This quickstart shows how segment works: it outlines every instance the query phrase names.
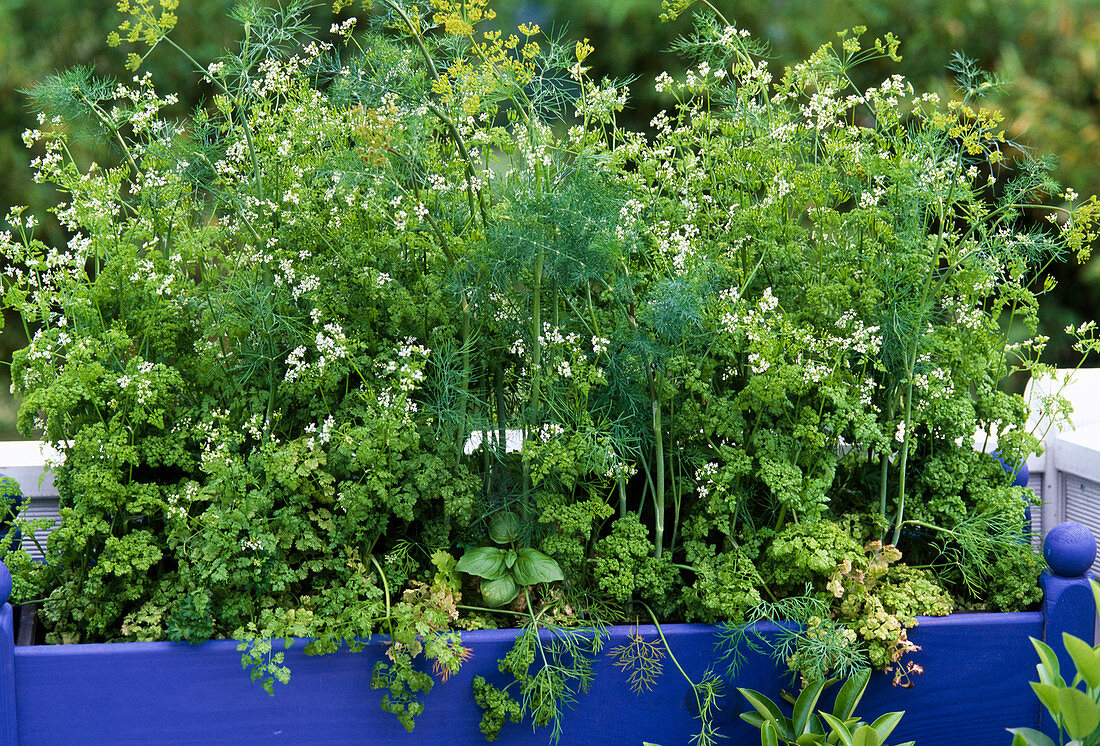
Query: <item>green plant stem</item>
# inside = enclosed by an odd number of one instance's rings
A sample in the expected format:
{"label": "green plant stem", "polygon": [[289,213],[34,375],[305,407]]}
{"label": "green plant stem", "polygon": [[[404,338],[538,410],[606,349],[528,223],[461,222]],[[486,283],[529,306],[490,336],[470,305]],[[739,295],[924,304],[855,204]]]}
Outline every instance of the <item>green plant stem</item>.
{"label": "green plant stem", "polygon": [[891,543],[896,546],[900,537],[901,525],[904,514],[906,479],[909,445],[912,428],[911,422],[913,377],[911,373],[905,394],[905,413],[904,417],[905,429],[903,439],[902,450],[899,462],[899,473],[898,506],[894,521],[895,527]]}
{"label": "green plant stem", "polygon": [[896,546],[900,537],[901,525],[904,514],[906,477],[909,448],[908,444],[911,428],[910,421],[912,390],[912,382],[910,381],[905,397],[906,403],[905,430],[901,455],[899,461],[899,471],[898,504],[894,520],[895,527],[892,538],[891,543]]}
{"label": "green plant stem", "polygon": [[[239,124],[244,134],[246,142],[253,165],[253,174],[258,197],[262,198],[264,194],[263,183],[258,157],[247,121],[244,114],[245,108],[242,104],[239,108]],[[232,98],[233,95],[224,84],[214,76],[209,74],[204,69],[191,54],[169,37],[165,35],[164,40],[188,60],[198,72],[202,74],[216,86],[228,97]],[[247,39],[248,27],[246,23],[246,43]]]}
{"label": "green plant stem", "polygon": [[591,320],[591,328],[594,335],[599,334],[599,329],[596,317],[594,304],[593,302],[591,288],[591,283],[586,282],[584,286],[585,288],[587,307]]}
{"label": "green plant stem", "polygon": [[[916,364],[919,351],[920,331],[914,337],[906,362],[906,388],[904,396],[905,406],[904,424],[905,428],[899,466],[898,505],[894,521],[895,526],[891,543],[896,545],[900,537],[901,527],[904,516],[905,486],[909,447],[913,426],[911,421],[912,405],[912,395]],[[946,199],[939,201],[936,225],[938,229],[935,245],[926,275],[919,303],[920,308],[926,308],[939,267],[946,229],[947,214],[954,202],[954,197],[962,169],[961,153],[956,150],[955,157],[956,164]],[[947,280],[940,280],[941,284]]]}
{"label": "green plant stem", "polygon": [[385,573],[372,553],[369,557],[371,562],[379,573],[379,576],[382,582],[385,596],[386,612],[386,617],[387,619],[391,617],[391,598],[387,579]]}
{"label": "green plant stem", "polygon": [[269,364],[269,374],[271,378],[269,386],[267,402],[263,427],[263,443],[266,444],[270,438],[274,425],[274,415],[277,386],[277,382],[274,373],[274,363]]}
{"label": "green plant stem", "polygon": [[[431,100],[425,100],[425,105],[443,122],[456,146],[459,150],[465,164],[467,175],[466,191],[472,218],[475,213],[475,203],[473,185],[475,175],[471,158],[464,139],[451,118]],[[425,44],[418,25],[414,23],[401,6],[393,0],[383,0],[384,4],[400,15],[425,61],[433,81],[439,79],[439,74],[432,57]],[[476,212],[479,212],[483,226],[488,224],[487,210],[482,191],[478,190]]]}
{"label": "green plant stem", "polygon": [[[535,418],[539,417],[541,385],[541,339],[543,334],[542,325],[542,306],[541,302],[544,256],[544,249],[540,246],[533,269],[532,286],[532,320],[531,325],[532,343],[531,377],[531,417]],[[529,425],[537,424],[529,421]]]}
{"label": "green plant stem", "polygon": [[525,586],[524,591],[525,600],[529,615],[531,628],[535,635],[535,639],[543,664],[544,668],[550,668],[550,663],[546,656],[545,650],[538,634],[539,624],[538,616],[535,613],[530,599],[529,588]]}
{"label": "green plant stem", "polygon": [[[503,372],[498,362],[493,366],[494,400],[497,430],[498,430],[497,439],[498,458],[503,459],[507,449],[506,428],[504,405],[504,391]],[[488,443],[485,448],[488,450]]]}
{"label": "green plant stem", "polygon": [[[674,654],[663,633],[663,629],[654,612],[646,603],[640,601],[636,602],[646,610],[658,634],[669,658],[690,686],[695,699],[700,720],[705,718],[705,713],[702,701],[699,696],[699,687],[685,671]],[[704,729],[708,725],[704,721]]]}
{"label": "green plant stem", "polygon": [[[425,210],[424,216],[440,244],[441,248],[451,267],[457,267],[457,261],[444,234],[430,211]],[[393,156],[403,161],[410,172],[414,172],[415,166],[408,157],[394,148],[388,146],[384,149]],[[412,194],[416,199],[420,201],[420,189],[414,182]],[[409,194],[408,190],[399,183],[395,185],[405,193]]]}
{"label": "green plant stem", "polygon": [[463,452],[463,443],[468,434],[462,431],[468,429],[466,421],[469,396],[469,390],[472,366],[471,355],[471,314],[468,299],[464,294],[461,302],[462,322],[461,341],[462,373],[460,385],[461,389],[461,399],[459,403],[460,421],[463,427],[458,434],[458,444],[456,458],[460,460]]}
{"label": "green plant stem", "polygon": [[500,608],[492,608],[459,604],[454,608],[465,610],[481,612],[487,613],[502,614],[525,618],[531,617],[528,613],[514,611],[510,609]]}
{"label": "green plant stem", "polygon": [[[886,526],[886,507],[888,487],[889,463],[889,456],[887,452],[880,455],[879,494],[879,514],[882,520],[882,524]],[[892,415],[887,420],[892,421]]]}
{"label": "green plant stem", "polygon": [[480,215],[482,225],[487,225],[489,221],[483,192],[478,190],[476,200],[476,206],[473,186],[475,175],[471,158],[464,139],[451,118],[433,102],[425,100],[425,105],[442,121],[464,160],[467,173],[466,186],[467,196],[472,218],[475,214]]}
{"label": "green plant stem", "polygon": [[[668,550],[670,554],[675,553],[678,537],[682,500],[681,492],[679,486],[682,482],[682,459],[678,457],[674,458],[670,457],[673,511],[672,527],[668,544]],[[670,399],[669,406],[669,420],[668,427],[670,434],[675,431],[675,420],[676,412],[674,399]],[[671,453],[677,453],[675,447],[670,444]]]}
{"label": "green plant stem", "polygon": [[[695,692],[696,685],[689,675],[685,672],[672,651],[663,633],[663,629],[654,612],[645,602],[639,601],[637,603],[646,610],[668,654],[670,659]],[[702,706],[696,691],[696,697],[697,705]]]}
{"label": "green plant stem", "polygon": [[665,491],[665,465],[663,429],[661,419],[660,401],[656,398],[654,390],[651,403],[653,428],[655,437],[655,462],[656,472],[655,479],[656,483],[654,497],[655,502],[654,539],[654,557],[661,558],[663,550],[664,525]]}
{"label": "green plant stem", "polygon": [[399,14],[411,33],[413,38],[427,65],[432,76],[433,80],[438,79],[439,75],[433,59],[426,47],[419,29],[418,24],[413,24],[412,20],[400,5],[392,0],[383,0],[384,4]]}
{"label": "green plant stem", "polygon": [[132,170],[132,174],[136,178],[139,172],[138,166],[134,159],[128,146],[121,136],[118,130],[114,127],[106,113],[94,102],[82,93],[79,93],[80,97],[89,108],[94,112],[96,116],[106,128],[110,131],[114,138],[118,143],[126,159]]}

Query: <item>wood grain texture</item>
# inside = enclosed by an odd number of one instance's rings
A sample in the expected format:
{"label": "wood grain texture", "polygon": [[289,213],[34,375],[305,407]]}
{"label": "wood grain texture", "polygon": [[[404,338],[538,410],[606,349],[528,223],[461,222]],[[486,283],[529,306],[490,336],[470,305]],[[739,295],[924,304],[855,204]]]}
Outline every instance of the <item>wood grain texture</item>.
{"label": "wood grain texture", "polygon": [[10,583],[3,592],[3,600],[0,604],[0,746],[14,746],[18,743],[15,728],[10,726],[16,722],[16,697],[14,667],[14,620],[12,607],[6,600],[10,587]]}
{"label": "wood grain texture", "polygon": [[[483,744],[470,683],[476,673],[503,684],[495,662],[508,650],[513,631],[485,631],[463,635],[476,652],[460,673],[425,696],[426,711],[411,735],[379,707],[380,693],[369,688],[372,665],[382,657],[382,641],[376,639],[362,652],[306,657],[300,641],[286,653],[292,680],[270,697],[242,671],[234,642],[215,641],[196,646],[179,643],[135,643],[19,648],[14,650],[19,744]],[[1034,654],[1027,636],[1042,636],[1044,621],[1040,613],[968,614],[922,619],[910,637],[923,648],[914,657],[926,670],[912,689],[891,688],[888,677],[876,674],[860,712],[867,719],[890,710],[907,710],[894,740],[917,738],[921,746],[941,744],[1004,744],[1005,726],[1039,726],[1039,710],[1027,682],[1034,672]],[[562,744],[641,744],[644,739],[665,746],[687,744],[695,731],[691,690],[668,660],[654,690],[635,696],[606,652],[623,643],[632,627],[615,628],[597,663],[594,686],[564,718]],[[780,687],[791,687],[770,660],[750,651],[736,681],[730,681],[717,721],[729,744],[758,743],[759,736],[737,718],[747,707],[733,686],[747,686],[777,698]],[[697,678],[714,663],[715,629],[701,625],[667,625],[664,634],[686,673]],[[546,744],[549,730],[508,723],[501,735],[500,744]],[[656,636],[654,628],[642,625],[640,632],[649,639]],[[775,627],[759,625],[766,634]]]}

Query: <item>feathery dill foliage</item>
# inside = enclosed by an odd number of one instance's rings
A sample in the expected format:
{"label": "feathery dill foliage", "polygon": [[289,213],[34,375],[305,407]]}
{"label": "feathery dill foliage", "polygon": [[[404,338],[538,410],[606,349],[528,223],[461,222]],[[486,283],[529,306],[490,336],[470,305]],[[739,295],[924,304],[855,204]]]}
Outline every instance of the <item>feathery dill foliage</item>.
{"label": "feathery dill foliage", "polygon": [[[301,636],[319,654],[386,632],[389,656],[373,672],[384,706],[411,730],[435,679],[451,676],[469,655],[455,629],[524,624],[499,680],[474,682],[487,734],[524,717],[559,734],[569,706],[589,684],[605,623],[634,619],[641,607],[666,620],[724,621],[731,647],[745,636],[738,625],[782,616],[805,624],[769,644],[770,653],[811,679],[873,665],[908,674],[906,629],[918,614],[969,608],[1023,608],[1035,601],[1039,558],[1017,538],[1026,499],[992,455],[972,446],[976,428],[990,434],[1008,463],[1020,463],[1039,443],[1026,428],[1027,403],[997,387],[1010,371],[1042,372],[1034,330],[1045,269],[1068,254],[1088,255],[1100,207],[1054,185],[1040,156],[1008,168],[999,115],[979,104],[996,83],[959,58],[960,97],[946,103],[895,76],[866,91],[851,86],[852,66],[897,54],[897,41],[846,32],[774,81],[760,43],[709,11],[675,48],[695,64],[681,81],[662,74],[653,83],[676,101],[643,135],[618,126],[628,83],[589,78],[590,44],[547,38],[534,25],[498,31],[485,0],[415,6],[380,0],[363,20],[311,30],[306,5],[246,3],[233,12],[246,29],[240,47],[213,61],[191,60],[213,95],[183,121],[162,114],[175,100],[146,75],[118,84],[79,69],[50,78],[30,94],[42,126],[25,137],[43,149],[35,175],[68,195],[56,214],[73,236],[66,248],[33,241],[34,218],[13,209],[0,242],[10,262],[3,298],[35,333],[12,367],[25,431],[37,428],[66,455],[56,474],[65,515],[40,566],[18,551],[7,554],[20,598],[40,598],[50,641],[240,638],[244,662],[270,692],[290,675],[273,640]],[[174,48],[172,3],[123,2],[128,18],[111,42]],[[663,639],[612,651],[638,688],[660,673]],[[119,147],[120,166],[75,163],[66,144],[85,129]],[[722,676],[693,682],[704,743],[713,742]],[[1015,219],[1059,191],[1075,205],[1041,230],[1021,231]],[[1082,351],[1097,347],[1089,325],[1075,330]]]}

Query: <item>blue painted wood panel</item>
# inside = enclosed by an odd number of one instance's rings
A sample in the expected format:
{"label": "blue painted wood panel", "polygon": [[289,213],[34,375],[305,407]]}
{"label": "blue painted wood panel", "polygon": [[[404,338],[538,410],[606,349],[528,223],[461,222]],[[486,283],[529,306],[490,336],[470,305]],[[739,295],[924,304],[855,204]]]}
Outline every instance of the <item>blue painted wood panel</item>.
{"label": "blue painted wood panel", "polygon": [[[363,652],[311,657],[302,654],[300,641],[286,653],[292,681],[270,697],[243,670],[233,641],[215,641],[192,647],[185,643],[132,643],[17,648],[15,652],[16,710],[19,744],[485,744],[477,725],[481,714],[472,700],[471,681],[477,673],[503,684],[495,662],[508,651],[514,631],[465,633],[462,640],[476,651],[461,672],[423,697],[426,710],[411,735],[378,706],[382,693],[370,689],[372,666],[382,656],[382,640],[375,640]],[[1006,744],[1005,726],[1038,726],[1039,708],[1026,682],[1034,677],[1035,656],[1027,636],[1043,637],[1043,616],[1039,613],[962,614],[944,618],[922,618],[910,638],[923,648],[912,657],[925,668],[910,690],[891,687],[887,676],[876,676],[860,711],[867,719],[897,708],[908,711],[894,742],[916,737],[920,746]],[[668,659],[653,691],[636,696],[606,652],[623,643],[630,628],[620,627],[598,660],[592,689],[564,719],[562,744],[641,744],[644,739],[665,746],[687,745],[696,728],[690,687]],[[736,681],[729,682],[717,721],[729,744],[759,743],[758,735],[737,717],[747,707],[734,686],[749,686],[777,699],[779,687],[791,685],[769,660],[751,652]],[[702,625],[669,625],[664,629],[669,644],[689,675],[698,678],[714,660],[715,630]],[[550,730],[507,724],[499,744],[546,744]],[[656,637],[652,627],[641,626],[643,637]]]}

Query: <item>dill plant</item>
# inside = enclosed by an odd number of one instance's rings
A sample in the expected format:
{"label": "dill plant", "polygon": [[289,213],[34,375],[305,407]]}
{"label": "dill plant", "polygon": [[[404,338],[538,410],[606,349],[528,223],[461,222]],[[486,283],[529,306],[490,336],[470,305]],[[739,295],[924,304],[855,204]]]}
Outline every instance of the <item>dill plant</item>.
{"label": "dill plant", "polygon": [[[812,679],[878,665],[908,676],[906,627],[919,615],[965,607],[1016,608],[1033,602],[1040,561],[1019,537],[1026,499],[974,432],[995,436],[1001,457],[1019,464],[1040,442],[1026,427],[1028,404],[998,385],[1011,370],[1042,371],[1034,328],[1045,269],[1070,255],[1087,256],[1100,207],[1052,184],[1043,161],[1013,148],[979,98],[997,84],[959,58],[960,98],[944,102],[896,77],[857,90],[848,71],[871,59],[897,57],[898,42],[847,32],[773,81],[761,46],[710,9],[676,48],[693,63],[682,81],[660,74],[652,84],[673,102],[644,135],[619,126],[629,83],[589,78],[590,44],[546,38],[535,25],[497,32],[485,0],[417,6],[387,0],[321,35],[308,27],[305,5],[244,4],[233,13],[247,31],[238,50],[194,66],[213,96],[184,121],[160,113],[175,101],[144,74],[120,84],[81,70],[54,76],[30,93],[42,126],[25,138],[40,151],[35,176],[68,196],[56,214],[73,236],[67,247],[42,246],[21,210],[8,215],[6,304],[21,313],[33,341],[13,362],[24,431],[38,429],[66,455],[57,468],[63,519],[40,566],[17,551],[7,555],[23,599],[40,599],[50,641],[239,638],[245,667],[270,691],[289,676],[280,651],[295,636],[318,654],[387,634],[387,657],[373,672],[384,706],[411,730],[435,679],[447,679],[469,655],[456,629],[517,624],[525,628],[494,679],[474,682],[487,736],[524,716],[558,734],[568,707],[588,685],[607,623],[637,619],[722,622],[734,661],[744,624],[779,616],[804,625],[768,644],[776,657]],[[112,42],[175,48],[171,2],[122,4],[130,16]],[[663,666],[652,640],[611,652],[642,689]],[[694,687],[704,743],[711,743],[723,677],[711,671]],[[87,134],[115,142],[123,158],[110,169],[73,159],[70,142]],[[1048,226],[1024,228],[1025,210],[1051,215]],[[1073,330],[1083,352],[1097,345],[1088,326]],[[1043,207],[1049,193],[1074,202],[1070,211]]]}

